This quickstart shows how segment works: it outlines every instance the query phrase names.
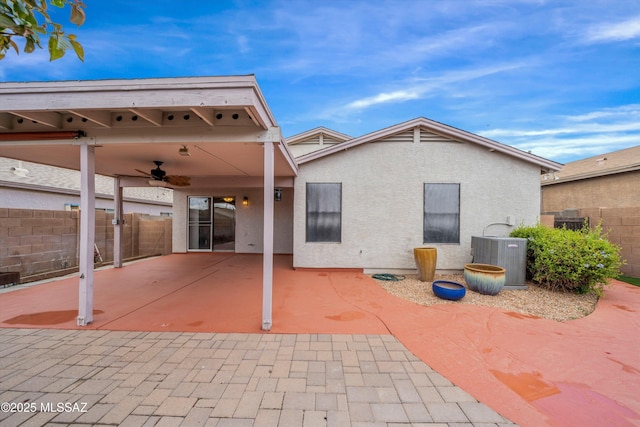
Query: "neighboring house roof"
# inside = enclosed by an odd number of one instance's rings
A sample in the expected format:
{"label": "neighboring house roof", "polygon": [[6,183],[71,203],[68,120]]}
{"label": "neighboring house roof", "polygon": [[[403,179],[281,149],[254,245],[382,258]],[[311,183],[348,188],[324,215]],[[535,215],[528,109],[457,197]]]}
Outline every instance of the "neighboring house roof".
{"label": "neighboring house roof", "polygon": [[633,147],[599,155],[565,164],[558,172],[551,174],[544,174],[541,179],[543,186],[561,183],[616,174],[640,170],[640,145]]}
{"label": "neighboring house roof", "polygon": [[[427,131],[426,133],[448,138],[456,141],[475,144],[485,147],[491,151],[500,152],[539,166],[545,172],[557,171],[561,168],[561,164],[495,141],[422,117],[420,117],[352,139],[295,158],[300,165],[358,146],[362,144],[392,137],[403,137],[399,139],[413,138],[412,131],[417,128]],[[421,140],[429,137],[420,136]]]}
{"label": "neighboring house roof", "polygon": [[[80,172],[72,170],[35,163],[0,157],[0,187],[4,187],[35,191],[75,195],[80,195]],[[124,189],[124,199],[128,201],[157,205],[171,206],[173,202],[173,195],[171,190],[163,188],[151,187],[133,187]],[[114,179],[101,175],[95,175],[96,195],[103,198],[113,198],[114,190]]]}

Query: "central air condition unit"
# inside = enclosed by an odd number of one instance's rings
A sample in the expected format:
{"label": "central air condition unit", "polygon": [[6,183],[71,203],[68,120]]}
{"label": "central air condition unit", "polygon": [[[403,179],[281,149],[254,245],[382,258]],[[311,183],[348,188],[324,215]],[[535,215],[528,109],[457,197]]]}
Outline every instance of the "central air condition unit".
{"label": "central air condition unit", "polygon": [[484,237],[472,236],[471,247],[471,253],[474,263],[480,263],[494,265],[506,268],[504,289],[508,290],[519,289],[527,289],[526,280],[526,267],[527,239],[522,238],[500,237]]}

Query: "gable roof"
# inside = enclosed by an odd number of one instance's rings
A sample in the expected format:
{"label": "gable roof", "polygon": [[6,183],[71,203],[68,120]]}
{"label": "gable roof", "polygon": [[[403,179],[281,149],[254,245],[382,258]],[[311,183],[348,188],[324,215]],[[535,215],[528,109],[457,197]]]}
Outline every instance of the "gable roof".
{"label": "gable roof", "polygon": [[285,142],[289,145],[293,145],[313,140],[321,136],[327,136],[333,141],[342,142],[353,139],[353,137],[330,129],[325,127],[320,126],[310,130],[285,138]]}
{"label": "gable roof", "polygon": [[542,177],[542,185],[549,185],[616,174],[640,170],[640,145],[633,147],[599,155],[567,163],[556,173],[552,175],[547,174]]}
{"label": "gable roof", "polygon": [[536,165],[540,166],[543,171],[556,171],[561,168],[561,164],[495,141],[422,117],[414,119],[389,127],[316,151],[301,156],[296,159],[299,165],[332,155],[357,146],[363,144],[376,141],[411,130],[418,127],[434,134],[457,141],[476,144],[485,147],[490,151],[500,152]]}

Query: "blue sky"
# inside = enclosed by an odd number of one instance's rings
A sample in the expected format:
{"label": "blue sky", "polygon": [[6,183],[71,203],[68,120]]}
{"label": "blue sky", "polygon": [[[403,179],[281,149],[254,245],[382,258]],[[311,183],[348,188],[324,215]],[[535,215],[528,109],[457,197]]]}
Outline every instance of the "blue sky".
{"label": "blue sky", "polygon": [[321,125],[354,137],[421,116],[496,140],[562,163],[640,145],[640,0],[577,0],[573,1],[489,0],[306,1],[302,0],[260,1],[155,1],[86,0],[87,23],[75,29],[65,15],[58,18],[69,32],[77,34],[87,53],[83,64],[70,52],[62,59],[49,64],[47,52],[10,54],[0,62],[0,81],[73,80],[254,74],[285,136],[290,136]]}

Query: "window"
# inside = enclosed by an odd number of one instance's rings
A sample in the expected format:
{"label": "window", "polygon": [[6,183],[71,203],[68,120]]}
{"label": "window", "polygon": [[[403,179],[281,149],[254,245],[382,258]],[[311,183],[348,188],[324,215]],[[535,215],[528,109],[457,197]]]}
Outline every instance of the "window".
{"label": "window", "polygon": [[423,239],[423,243],[459,243],[460,227],[460,184],[450,183],[424,183],[424,206]]}
{"label": "window", "polygon": [[341,242],[341,183],[307,183],[306,188],[306,242]]}

